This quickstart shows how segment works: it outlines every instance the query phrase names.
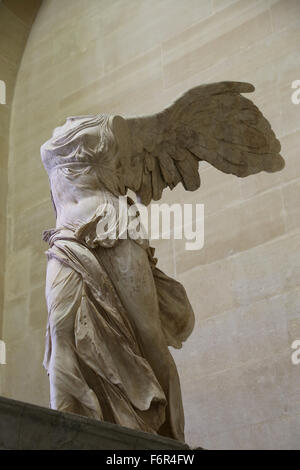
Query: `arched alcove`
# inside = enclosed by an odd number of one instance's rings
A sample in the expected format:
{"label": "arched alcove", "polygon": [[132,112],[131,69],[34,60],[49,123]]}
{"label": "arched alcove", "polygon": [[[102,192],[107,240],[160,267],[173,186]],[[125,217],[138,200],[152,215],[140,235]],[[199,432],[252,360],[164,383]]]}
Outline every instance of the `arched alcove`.
{"label": "arched alcove", "polygon": [[21,2],[17,0],[2,0],[0,3],[0,224],[1,228],[0,235],[0,337],[2,333],[2,320],[4,296],[5,247],[7,220],[7,187],[8,174],[7,167],[9,143],[10,114],[12,105],[15,83],[21,59],[29,32],[42,0],[29,0],[25,2]]}

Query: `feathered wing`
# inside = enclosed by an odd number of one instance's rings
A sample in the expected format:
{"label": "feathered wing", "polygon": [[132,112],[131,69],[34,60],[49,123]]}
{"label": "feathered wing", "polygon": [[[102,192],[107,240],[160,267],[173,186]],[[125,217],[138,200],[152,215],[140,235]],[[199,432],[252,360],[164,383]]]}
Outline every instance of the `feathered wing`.
{"label": "feathered wing", "polygon": [[128,126],[131,142],[131,151],[127,150],[127,157],[121,161],[122,185],[136,192],[140,197],[142,202],[147,205],[152,200],[160,199],[163,189],[168,186],[172,189],[181,181],[186,190],[193,191],[200,187],[200,178],[198,170],[199,161],[204,160],[223,172],[243,177],[263,171],[271,172],[278,171],[284,167],[284,159],[279,155],[280,144],[266,119],[255,105],[240,94],[255,91],[252,84],[237,82],[220,82],[196,87],[186,92],[167,108],[161,112],[150,116],[125,118]]}

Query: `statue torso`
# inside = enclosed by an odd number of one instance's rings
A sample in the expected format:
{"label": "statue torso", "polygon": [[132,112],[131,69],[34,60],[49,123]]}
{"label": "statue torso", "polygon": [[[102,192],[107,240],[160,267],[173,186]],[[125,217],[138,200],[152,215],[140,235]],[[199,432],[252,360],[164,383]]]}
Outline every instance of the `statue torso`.
{"label": "statue torso", "polygon": [[[63,126],[55,130],[52,138],[47,141],[41,148],[42,161],[48,173],[54,205],[57,213],[56,228],[65,228],[78,231],[94,220],[109,206],[110,213],[113,206],[118,211],[118,197],[112,194],[99,179],[97,166],[99,166],[99,153],[101,153],[101,145],[99,129],[99,124],[91,125],[81,128],[84,123],[84,118],[81,123],[78,117],[76,123],[68,122]],[[61,139],[60,135],[64,135],[68,132],[72,134],[66,139]]]}

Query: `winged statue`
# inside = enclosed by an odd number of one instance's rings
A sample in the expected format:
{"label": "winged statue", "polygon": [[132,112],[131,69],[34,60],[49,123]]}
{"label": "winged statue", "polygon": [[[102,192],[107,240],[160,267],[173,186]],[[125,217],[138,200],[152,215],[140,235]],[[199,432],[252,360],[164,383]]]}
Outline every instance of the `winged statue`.
{"label": "winged statue", "polygon": [[[122,230],[113,231],[119,235],[112,238],[113,229],[120,228],[119,198],[132,189],[144,206],[160,199],[165,188],[173,188],[180,183],[190,192],[200,187],[199,165],[203,160],[225,173],[243,177],[264,171],[275,172],[284,168],[284,161],[280,154],[280,145],[268,121],[254,104],[241,94],[254,91],[253,84],[237,82],[220,82],[198,86],[186,92],[163,111],[149,116],[127,117],[101,114],[69,117],[63,125],[54,129],[52,137],[41,146],[41,157],[49,178],[52,200],[56,215],[56,227],[44,232],[44,240],[48,242],[46,290],[48,317],[44,363],[50,382],[50,407],[57,409],[184,441],[184,416],[179,378],[169,347],[180,348],[194,328],[194,314],[183,286],[160,270],[152,248],[147,238],[124,237]],[[106,237],[101,231],[105,225]]]}

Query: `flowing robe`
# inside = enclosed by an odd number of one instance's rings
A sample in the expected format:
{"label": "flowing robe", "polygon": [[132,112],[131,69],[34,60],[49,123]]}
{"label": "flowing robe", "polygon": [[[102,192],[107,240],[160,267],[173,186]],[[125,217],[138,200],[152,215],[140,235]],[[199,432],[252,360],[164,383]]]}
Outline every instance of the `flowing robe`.
{"label": "flowing robe", "polygon": [[191,332],[194,324],[194,315],[183,286],[157,269],[153,250],[146,239],[99,237],[99,223],[104,219],[110,231],[120,227],[120,220],[112,217],[117,213],[118,196],[124,192],[119,186],[117,158],[126,158],[127,141],[123,134],[113,129],[111,117],[99,115],[93,117],[73,118],[70,125],[55,130],[52,138],[41,147],[42,160],[48,173],[53,201],[57,214],[56,228],[45,232],[44,239],[49,242],[46,288],[46,297],[49,315],[47,328],[44,364],[50,379],[50,406],[58,410],[76,413],[129,427],[184,440],[184,419],[180,387],[177,370],[167,346],[179,348]]}

